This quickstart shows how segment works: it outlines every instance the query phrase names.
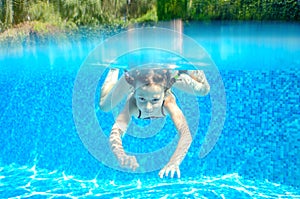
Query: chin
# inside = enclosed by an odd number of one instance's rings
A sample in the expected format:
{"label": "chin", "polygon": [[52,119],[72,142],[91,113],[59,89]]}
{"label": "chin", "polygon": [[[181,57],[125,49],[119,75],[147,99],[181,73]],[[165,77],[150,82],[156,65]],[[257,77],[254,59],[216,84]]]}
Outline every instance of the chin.
{"label": "chin", "polygon": [[153,114],[153,112],[150,112],[144,111],[144,114],[149,116]]}

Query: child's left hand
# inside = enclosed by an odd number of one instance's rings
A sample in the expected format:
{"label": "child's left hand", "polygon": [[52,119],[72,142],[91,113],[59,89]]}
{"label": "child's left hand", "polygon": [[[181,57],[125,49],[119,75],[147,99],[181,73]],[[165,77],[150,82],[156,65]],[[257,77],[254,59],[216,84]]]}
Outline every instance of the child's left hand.
{"label": "child's left hand", "polygon": [[159,173],[160,178],[163,178],[164,176],[164,174],[167,178],[170,171],[171,173],[170,177],[173,178],[175,173],[177,173],[177,177],[180,178],[180,172],[179,165],[172,163],[168,163]]}
{"label": "child's left hand", "polygon": [[132,170],[135,171],[139,166],[138,162],[137,161],[135,156],[131,156],[126,154],[123,155],[118,158],[118,160],[120,164],[123,168],[127,168]]}

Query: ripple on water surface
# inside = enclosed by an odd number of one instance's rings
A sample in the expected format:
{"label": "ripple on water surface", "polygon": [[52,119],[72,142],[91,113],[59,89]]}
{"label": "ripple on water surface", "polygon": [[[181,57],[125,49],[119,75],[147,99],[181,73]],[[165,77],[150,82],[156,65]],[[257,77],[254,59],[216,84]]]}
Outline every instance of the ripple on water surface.
{"label": "ripple on water surface", "polygon": [[151,197],[158,198],[300,198],[300,192],[293,187],[273,183],[266,181],[253,181],[247,180],[235,173],[221,176],[204,176],[192,178],[172,179],[161,179],[157,178],[147,179],[136,179],[126,182],[95,178],[88,180],[73,176],[68,175],[63,172],[42,170],[35,167],[19,167],[15,165],[12,165],[0,168],[0,194],[1,198],[89,198],[97,198],[101,197],[108,198],[147,198]]}

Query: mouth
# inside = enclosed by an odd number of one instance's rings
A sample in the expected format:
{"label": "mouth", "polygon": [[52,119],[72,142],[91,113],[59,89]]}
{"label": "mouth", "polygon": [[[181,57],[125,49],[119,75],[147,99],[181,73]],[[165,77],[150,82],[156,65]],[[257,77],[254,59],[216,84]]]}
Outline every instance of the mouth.
{"label": "mouth", "polygon": [[152,111],[146,110],[144,111],[146,115],[147,113],[148,115],[154,112]]}

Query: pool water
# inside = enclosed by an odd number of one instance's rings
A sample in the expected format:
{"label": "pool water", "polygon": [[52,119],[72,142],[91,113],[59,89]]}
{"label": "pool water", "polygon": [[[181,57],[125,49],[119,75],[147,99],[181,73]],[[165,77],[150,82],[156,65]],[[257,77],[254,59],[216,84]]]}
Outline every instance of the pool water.
{"label": "pool water", "polygon": [[[226,119],[220,136],[212,151],[203,158],[199,158],[199,152],[212,118],[212,96],[198,97],[200,117],[196,120],[199,124],[188,154],[181,165],[181,179],[158,178],[159,170],[135,173],[121,171],[103,164],[94,157],[83,143],[74,120],[73,102],[74,86],[79,71],[88,56],[106,37],[100,33],[96,36],[57,43],[51,40],[46,44],[38,45],[22,45],[8,48],[1,45],[0,54],[0,149],[0,198],[184,198],[300,198],[300,161],[299,157],[300,141],[300,36],[300,23],[266,22],[221,22],[201,23],[191,22],[181,26],[182,32],[193,39],[202,46],[211,57],[220,72],[226,93]],[[164,130],[153,137],[138,139],[128,136],[124,138],[124,145],[129,151],[145,153],[162,148],[177,136],[173,127],[166,118],[164,122]],[[104,133],[108,134],[114,119],[114,114],[101,112],[97,106],[98,92],[93,98],[95,114]],[[182,104],[189,103],[181,92],[176,91]],[[215,74],[207,70],[208,82],[214,82]],[[164,22],[161,27],[174,28],[174,23]],[[189,119],[193,116],[193,109],[184,111]],[[98,90],[104,77],[99,77]],[[85,95],[81,97],[83,103],[87,100]]]}

